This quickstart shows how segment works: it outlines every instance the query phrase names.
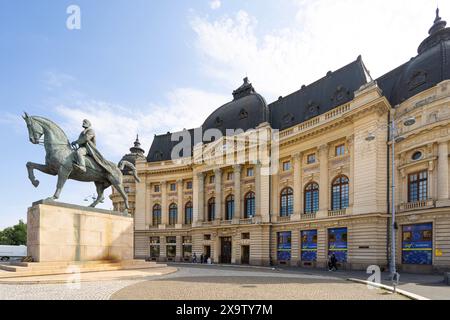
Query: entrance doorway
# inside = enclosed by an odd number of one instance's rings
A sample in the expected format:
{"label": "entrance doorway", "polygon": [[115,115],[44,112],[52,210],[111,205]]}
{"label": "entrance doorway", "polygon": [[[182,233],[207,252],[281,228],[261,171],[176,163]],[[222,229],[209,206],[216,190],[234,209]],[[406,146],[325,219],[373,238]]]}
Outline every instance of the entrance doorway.
{"label": "entrance doorway", "polygon": [[241,264],[249,264],[250,256],[250,246],[248,245],[243,245],[241,249]]}
{"label": "entrance doorway", "polygon": [[229,264],[231,263],[232,245],[232,238],[230,237],[221,237],[221,248],[220,263]]}
{"label": "entrance doorway", "polygon": [[207,245],[205,245],[204,248],[203,252],[204,260],[202,263],[206,263],[207,260],[210,256],[211,258],[211,246]]}

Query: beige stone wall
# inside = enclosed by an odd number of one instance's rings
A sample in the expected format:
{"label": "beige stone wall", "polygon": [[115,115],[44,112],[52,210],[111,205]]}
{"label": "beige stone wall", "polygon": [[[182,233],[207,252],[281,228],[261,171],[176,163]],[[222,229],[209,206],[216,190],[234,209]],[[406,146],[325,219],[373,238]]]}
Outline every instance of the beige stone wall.
{"label": "beige stone wall", "polygon": [[109,210],[89,209],[79,206],[44,202],[44,204],[35,204],[28,210],[27,223],[27,239],[28,255],[33,257],[34,262],[51,262],[56,261],[60,262],[81,261],[112,260],[132,260],[134,255],[133,242],[133,220],[131,216],[122,216],[117,212],[112,214]]}

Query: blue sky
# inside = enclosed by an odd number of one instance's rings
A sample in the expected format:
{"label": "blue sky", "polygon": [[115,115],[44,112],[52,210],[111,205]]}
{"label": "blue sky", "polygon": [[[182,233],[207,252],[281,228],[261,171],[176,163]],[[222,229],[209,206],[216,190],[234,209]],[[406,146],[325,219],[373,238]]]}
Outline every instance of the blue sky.
{"label": "blue sky", "polygon": [[[28,182],[25,165],[27,161],[44,163],[44,148],[28,143],[27,131],[21,116],[22,111],[48,117],[61,125],[71,140],[75,140],[81,129],[81,119],[90,118],[97,133],[100,148],[109,159],[118,162],[132,144],[136,133],[140,134],[143,147],[148,151],[154,134],[199,126],[209,113],[231,99],[231,92],[241,84],[243,77],[248,76],[255,87],[269,102],[281,95],[285,95],[354,60],[360,54],[374,77],[379,76],[411,58],[434,20],[435,0],[396,0],[392,1],[348,0],[234,0],[161,1],[141,0],[57,0],[0,0],[0,128],[2,155],[0,176],[3,180],[0,185],[0,228],[14,224],[21,218],[26,220],[26,209],[32,202],[53,195],[56,178],[36,173],[41,184],[37,190]],[[95,191],[94,185],[68,181],[60,201],[84,204],[83,198]],[[67,30],[66,25],[66,8],[74,3],[81,8],[81,30]],[[442,17],[450,20],[450,3],[440,3]],[[111,208],[109,198],[102,207]]]}

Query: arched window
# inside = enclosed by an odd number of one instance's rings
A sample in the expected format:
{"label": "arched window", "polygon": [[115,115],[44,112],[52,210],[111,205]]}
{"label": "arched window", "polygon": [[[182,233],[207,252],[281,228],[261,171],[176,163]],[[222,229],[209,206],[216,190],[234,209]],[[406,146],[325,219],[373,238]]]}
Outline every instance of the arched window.
{"label": "arched window", "polygon": [[193,216],[193,205],[190,201],[186,203],[185,208],[185,224],[192,224]]}
{"label": "arched window", "polygon": [[282,190],[280,198],[280,215],[281,217],[285,217],[289,216],[293,214],[293,192],[292,188],[289,188],[289,187]]}
{"label": "arched window", "polygon": [[177,222],[177,205],[174,203],[172,203],[169,207],[169,225],[175,225]]}
{"label": "arched window", "polygon": [[208,206],[207,210],[208,216],[208,221],[213,221],[215,218],[215,198],[210,198],[208,201]]}
{"label": "arched window", "polygon": [[344,176],[339,176],[333,181],[332,186],[332,210],[339,210],[347,208],[349,204],[349,181],[348,177]]}
{"label": "arched window", "polygon": [[152,216],[152,222],[153,226],[158,226],[160,223],[161,225],[161,207],[159,204],[155,204],[153,207]]}
{"label": "arched window", "polygon": [[234,215],[234,196],[232,195],[230,195],[226,198],[225,205],[226,220],[232,220]]}
{"label": "arched window", "polygon": [[245,203],[244,214],[244,218],[247,219],[251,218],[255,216],[255,194],[252,192],[250,192],[245,195]]}
{"label": "arched window", "polygon": [[319,186],[316,182],[312,182],[307,185],[306,186],[304,192],[304,212],[305,214],[309,214],[316,213],[319,209]]}

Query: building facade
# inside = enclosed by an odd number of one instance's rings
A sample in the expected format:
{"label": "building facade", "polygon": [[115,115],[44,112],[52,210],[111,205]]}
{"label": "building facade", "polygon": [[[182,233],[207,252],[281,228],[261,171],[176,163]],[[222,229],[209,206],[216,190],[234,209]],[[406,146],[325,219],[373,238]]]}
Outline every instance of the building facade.
{"label": "building facade", "polygon": [[[141,183],[126,179],[135,218],[135,257],[162,261],[191,261],[193,254],[208,256],[215,263],[264,265],[277,264],[310,267],[325,267],[329,254],[334,253],[343,268],[364,269],[370,265],[388,266],[391,235],[391,177],[395,177],[396,239],[396,263],[400,270],[431,272],[450,269],[450,212],[449,175],[450,105],[450,30],[438,14],[427,38],[420,44],[417,56],[378,79],[372,79],[361,58],[336,71],[327,73],[325,77],[287,96],[268,104],[247,80],[233,94],[233,100],[213,112],[200,128],[156,136],[146,158],[141,154],[135,160]],[[120,200],[113,191],[112,199],[116,209],[120,208]],[[188,139],[188,148],[178,149],[179,141]],[[264,145],[259,138],[254,144],[255,137],[269,137]],[[391,142],[396,139],[394,156],[391,151]],[[396,131],[390,130],[395,122]],[[396,165],[392,171],[393,157]],[[231,133],[227,129],[239,130]]]}

